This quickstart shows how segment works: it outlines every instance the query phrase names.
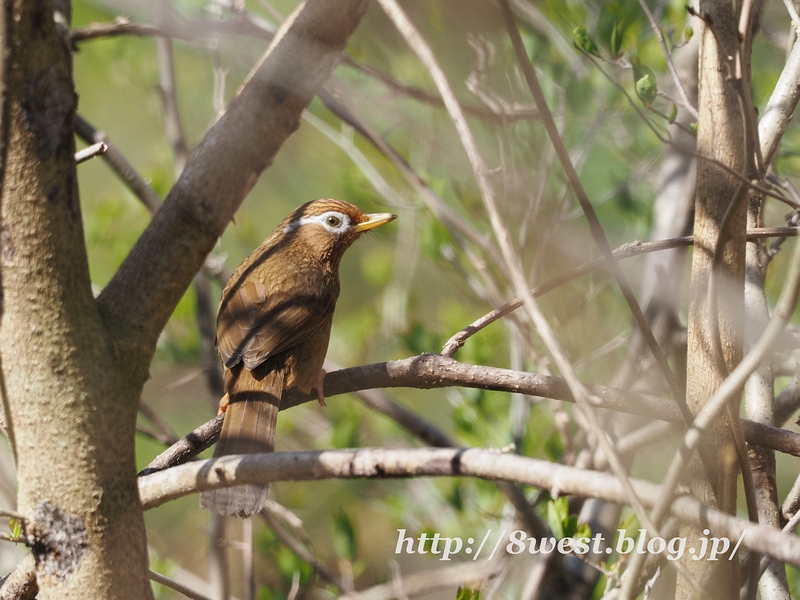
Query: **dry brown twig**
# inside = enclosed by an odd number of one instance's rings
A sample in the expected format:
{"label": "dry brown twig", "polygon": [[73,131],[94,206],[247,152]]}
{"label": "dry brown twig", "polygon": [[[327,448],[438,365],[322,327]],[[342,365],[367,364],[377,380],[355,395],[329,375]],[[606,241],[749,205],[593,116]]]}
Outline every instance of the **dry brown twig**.
{"label": "dry brown twig", "polygon": [[696,107],[691,103],[672,59],[672,54],[668,48],[661,28],[656,21],[652,12],[644,0],[639,0],[642,10],[645,14],[659,42],[671,76],[675,86],[679,93],[681,99],[680,104],[689,111],[696,121],[698,114]]}
{"label": "dry brown twig", "polygon": [[163,585],[180,593],[184,596],[193,600],[212,600],[209,597],[171,579],[155,571],[151,570],[149,572],[149,576],[151,580]]}

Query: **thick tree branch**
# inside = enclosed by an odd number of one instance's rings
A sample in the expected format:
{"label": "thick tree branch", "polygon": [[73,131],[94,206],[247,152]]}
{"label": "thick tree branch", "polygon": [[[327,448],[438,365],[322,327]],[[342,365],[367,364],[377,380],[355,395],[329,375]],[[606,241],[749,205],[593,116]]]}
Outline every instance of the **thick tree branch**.
{"label": "thick tree branch", "polygon": [[[228,457],[196,462],[139,479],[141,500],[145,509],[151,509],[178,498],[201,491],[239,484],[285,481],[314,481],[333,478],[346,479],[446,476],[466,476],[494,480],[505,480],[549,490],[553,493],[598,498],[621,504],[627,503],[628,495],[616,477],[612,475],[484,449],[428,449],[394,450],[367,448],[357,449],[275,453]],[[671,511],[678,519],[699,527],[708,527],[715,536],[721,535],[730,538],[732,545],[742,536],[742,546],[800,567],[800,538],[737,518],[705,506],[685,495],[672,501]],[[647,481],[630,479],[636,494],[647,507],[652,506],[661,496],[661,486]]]}
{"label": "thick tree branch", "polygon": [[[573,398],[565,381],[556,377],[464,363],[437,354],[425,354],[405,359],[356,367],[330,372],[325,376],[324,387],[327,399],[342,394],[377,388],[406,387],[421,389],[430,389],[456,386],[469,387],[544,397],[572,402]],[[674,404],[668,400],[644,394],[603,386],[589,386],[589,390],[598,401],[597,407],[644,416],[673,423],[682,423],[682,417]],[[147,475],[187,461],[215,443],[222,425],[223,417],[219,416],[197,428],[154,459],[139,475]],[[771,448],[800,457],[800,434],[742,419],[742,425],[748,442]],[[281,410],[317,399],[315,395],[288,393],[282,400]],[[443,441],[439,434],[425,441],[434,444]]]}
{"label": "thick tree branch", "polygon": [[5,600],[34,600],[38,592],[38,585],[36,581],[35,572],[36,563],[33,553],[29,552],[15,568],[11,573],[2,580],[2,587],[0,587],[0,596]]}
{"label": "thick tree branch", "polygon": [[297,129],[302,112],[338,63],[347,40],[359,23],[367,7],[367,0],[349,0],[345,2],[322,1],[303,3],[286,22],[225,112],[195,150],[182,175],[119,270],[97,300],[107,328],[112,332],[118,348],[134,352],[125,359],[135,362],[143,376],[163,327],[207,255],[262,172],[272,161],[285,140]]}
{"label": "thick tree branch", "polygon": [[758,123],[758,134],[761,144],[760,148],[764,163],[767,166],[772,162],[784,133],[790,124],[800,96],[800,44],[800,37],[795,43],[774,89]]}

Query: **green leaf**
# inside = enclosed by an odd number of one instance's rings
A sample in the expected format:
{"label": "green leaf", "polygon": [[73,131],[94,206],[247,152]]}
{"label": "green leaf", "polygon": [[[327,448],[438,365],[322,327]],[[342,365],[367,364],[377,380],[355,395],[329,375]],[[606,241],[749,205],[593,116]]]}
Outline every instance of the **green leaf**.
{"label": "green leaf", "polygon": [[610,46],[612,57],[615,60],[620,57],[622,53],[621,50],[625,32],[624,21],[617,21],[614,26],[611,33]]}
{"label": "green leaf", "polygon": [[592,534],[591,527],[586,523],[581,523],[577,528],[575,535],[576,538],[591,538]]}
{"label": "green leaf", "polygon": [[575,45],[586,53],[599,57],[599,53],[597,45],[588,33],[588,32],[584,26],[578,26],[573,31],[573,41]]}
{"label": "green leaf", "polygon": [[19,539],[22,534],[22,528],[21,524],[18,520],[14,518],[9,518],[9,527],[10,533],[13,539]]}
{"label": "green leaf", "polygon": [[351,561],[355,559],[357,552],[357,542],[354,527],[349,516],[344,510],[340,510],[333,518],[333,544],[335,553],[338,557],[347,559]]}
{"label": "green leaf", "polygon": [[456,511],[461,512],[464,510],[464,503],[462,487],[461,483],[457,480],[449,494],[445,497],[449,503]]}
{"label": "green leaf", "polygon": [[564,525],[564,537],[575,537],[577,532],[578,526],[578,515],[570,515],[567,519]]}
{"label": "green leaf", "polygon": [[671,110],[669,116],[669,123],[672,124],[675,122],[678,112],[677,105],[673,103],[671,107]]}
{"label": "green leaf", "polygon": [[456,600],[482,600],[482,595],[479,589],[472,589],[469,587],[459,587],[457,591]]}
{"label": "green leaf", "polygon": [[563,496],[549,501],[547,507],[547,516],[550,527],[555,537],[560,540],[566,536],[566,530],[569,524],[569,508],[567,498]]}
{"label": "green leaf", "polygon": [[655,76],[652,70],[648,67],[640,62],[638,58],[632,60],[635,88],[638,97],[645,105],[649,107],[655,99],[657,95],[657,84]]}
{"label": "green leaf", "polygon": [[687,26],[684,33],[685,43],[688,43],[692,38],[694,34],[694,30],[691,26]]}
{"label": "green leaf", "polygon": [[697,132],[698,127],[698,123],[696,122],[694,122],[689,125],[689,130],[694,134],[698,133]]}

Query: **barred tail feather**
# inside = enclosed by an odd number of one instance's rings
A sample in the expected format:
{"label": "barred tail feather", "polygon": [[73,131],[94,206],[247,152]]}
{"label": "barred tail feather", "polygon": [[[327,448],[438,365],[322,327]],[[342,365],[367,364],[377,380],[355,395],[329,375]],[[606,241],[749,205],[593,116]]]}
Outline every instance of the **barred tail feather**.
{"label": "barred tail feather", "polygon": [[[242,368],[229,387],[229,404],[226,411],[220,438],[214,453],[214,458],[236,454],[246,454],[270,452],[274,450],[275,429],[284,380],[283,369],[276,369],[259,381],[247,370]],[[200,505],[223,515],[230,515],[246,518],[260,511],[266,502],[269,490],[269,483],[242,485],[203,492],[200,497]]]}

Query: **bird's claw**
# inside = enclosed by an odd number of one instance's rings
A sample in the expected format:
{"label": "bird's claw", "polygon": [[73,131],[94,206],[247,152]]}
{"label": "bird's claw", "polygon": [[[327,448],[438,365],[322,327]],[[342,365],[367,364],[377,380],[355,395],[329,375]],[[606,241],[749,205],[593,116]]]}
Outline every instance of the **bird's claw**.
{"label": "bird's claw", "polygon": [[229,404],[229,396],[227,393],[219,400],[218,416],[225,413]]}

